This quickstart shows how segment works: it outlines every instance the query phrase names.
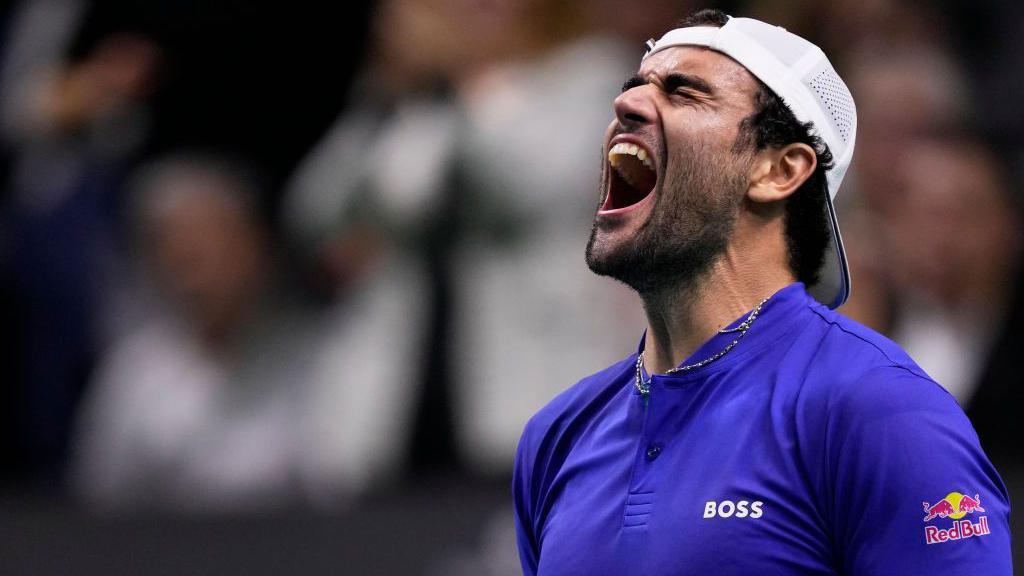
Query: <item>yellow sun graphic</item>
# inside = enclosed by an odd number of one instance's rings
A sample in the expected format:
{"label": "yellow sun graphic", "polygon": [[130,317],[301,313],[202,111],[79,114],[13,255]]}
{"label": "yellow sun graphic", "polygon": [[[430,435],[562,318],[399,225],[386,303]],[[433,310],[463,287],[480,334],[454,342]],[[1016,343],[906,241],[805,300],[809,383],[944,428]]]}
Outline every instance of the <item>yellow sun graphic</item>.
{"label": "yellow sun graphic", "polygon": [[960,511],[959,506],[964,495],[955,491],[948,494],[944,499],[946,501],[951,505],[955,513],[949,515],[949,518],[954,519],[960,519],[966,515],[966,511]]}

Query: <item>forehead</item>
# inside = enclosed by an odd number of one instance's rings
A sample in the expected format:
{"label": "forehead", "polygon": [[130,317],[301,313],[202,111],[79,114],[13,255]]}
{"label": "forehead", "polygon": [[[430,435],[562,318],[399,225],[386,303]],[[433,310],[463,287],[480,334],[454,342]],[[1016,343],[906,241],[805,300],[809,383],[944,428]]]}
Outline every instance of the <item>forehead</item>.
{"label": "forehead", "polygon": [[709,48],[698,46],[675,46],[655,53],[642,62],[638,73],[643,79],[662,78],[674,73],[683,73],[698,76],[710,85],[717,95],[724,98],[741,98],[743,103],[748,102],[755,92],[757,85],[755,79],[746,68],[728,56]]}

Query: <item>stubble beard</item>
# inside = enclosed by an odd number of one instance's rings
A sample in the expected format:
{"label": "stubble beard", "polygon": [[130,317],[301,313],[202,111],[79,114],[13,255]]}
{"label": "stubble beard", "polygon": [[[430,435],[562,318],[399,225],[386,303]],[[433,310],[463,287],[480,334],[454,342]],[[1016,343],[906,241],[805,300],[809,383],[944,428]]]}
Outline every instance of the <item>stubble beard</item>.
{"label": "stubble beard", "polygon": [[589,267],[596,274],[619,280],[639,293],[643,299],[691,291],[726,249],[737,219],[745,185],[744,173],[736,156],[726,152],[711,152],[697,145],[676,153],[670,162],[675,177],[667,177],[660,189],[649,217],[632,237],[611,246],[602,246],[601,233],[595,220],[586,251],[586,260]]}

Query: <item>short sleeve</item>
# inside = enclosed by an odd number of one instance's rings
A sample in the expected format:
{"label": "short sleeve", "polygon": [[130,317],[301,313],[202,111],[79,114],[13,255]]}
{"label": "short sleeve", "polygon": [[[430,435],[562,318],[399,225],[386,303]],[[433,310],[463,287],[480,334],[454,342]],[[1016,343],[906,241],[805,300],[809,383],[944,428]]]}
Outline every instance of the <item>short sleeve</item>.
{"label": "short sleeve", "polygon": [[841,572],[853,576],[882,574],[921,575],[985,574],[995,576],[1012,575],[1009,526],[1009,499],[1005,486],[980,445],[975,430],[953,397],[935,382],[897,365],[872,370],[837,398],[830,413],[826,444],[832,494],[832,519],[837,557],[842,564]]}
{"label": "short sleeve", "polygon": [[515,523],[517,545],[524,576],[533,576],[537,573],[539,557],[539,551],[538,540],[535,533],[533,517],[533,504],[535,497],[532,491],[532,484],[531,479],[535,458],[529,448],[529,425],[520,440],[514,464],[512,485]]}

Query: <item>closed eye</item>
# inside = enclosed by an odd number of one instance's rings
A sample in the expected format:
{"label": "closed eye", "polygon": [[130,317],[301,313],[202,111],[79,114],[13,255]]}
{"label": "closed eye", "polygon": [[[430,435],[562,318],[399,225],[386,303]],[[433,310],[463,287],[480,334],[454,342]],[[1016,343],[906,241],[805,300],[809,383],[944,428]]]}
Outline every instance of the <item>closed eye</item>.
{"label": "closed eye", "polygon": [[[672,94],[677,94],[689,97],[694,96],[694,92],[710,96],[714,96],[714,91],[708,83],[704,79],[694,75],[679,73],[674,73],[666,76],[661,83],[665,93]],[[626,80],[622,86],[622,92],[625,92],[633,88],[645,85],[649,82],[639,75],[635,75]]]}
{"label": "closed eye", "polygon": [[707,82],[700,77],[687,74],[675,73],[667,76],[664,81],[664,86],[666,91],[671,93],[682,94],[689,96],[693,92],[698,92],[710,96],[714,94],[713,90]]}

